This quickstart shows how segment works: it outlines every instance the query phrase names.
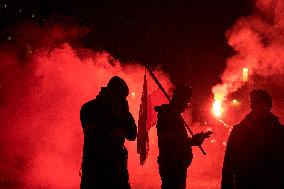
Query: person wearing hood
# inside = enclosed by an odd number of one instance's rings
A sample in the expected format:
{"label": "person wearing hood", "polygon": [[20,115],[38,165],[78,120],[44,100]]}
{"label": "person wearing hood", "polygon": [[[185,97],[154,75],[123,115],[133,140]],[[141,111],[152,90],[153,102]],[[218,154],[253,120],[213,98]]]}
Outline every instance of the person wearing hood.
{"label": "person wearing hood", "polygon": [[125,81],[118,76],[114,76],[109,81],[106,87],[102,87],[96,98],[84,104],[81,109],[80,114],[81,125],[82,125],[84,135],[83,158],[82,164],[81,189],[90,189],[94,188],[99,189],[114,189],[118,188],[123,189],[130,189],[128,170],[127,169],[127,150],[124,146],[125,139],[132,141],[136,140],[137,132],[137,128],[133,117],[129,111],[128,103],[126,99],[129,93],[128,87]]}
{"label": "person wearing hood", "polygon": [[250,106],[251,112],[238,124],[234,126],[228,140],[223,165],[221,187],[223,189],[270,189],[277,189],[284,188],[284,127],[280,123],[278,118],[271,112],[272,104],[272,99],[270,95],[267,91],[260,89],[253,89],[250,94]]}
{"label": "person wearing hood", "polygon": [[187,170],[191,163],[193,158],[192,146],[199,146],[203,143],[204,139],[209,137],[211,134],[211,132],[205,133],[201,132],[194,135],[190,138],[187,134],[187,130],[183,119],[181,114],[185,111],[191,99],[192,95],[191,87],[186,85],[184,86],[178,86],[175,91],[169,103],[170,104],[164,104],[160,106],[156,106],[155,110],[158,114],[158,118],[156,126],[157,128],[159,154],[158,158],[159,172],[162,181],[161,188],[164,189],[185,189],[186,187]]}

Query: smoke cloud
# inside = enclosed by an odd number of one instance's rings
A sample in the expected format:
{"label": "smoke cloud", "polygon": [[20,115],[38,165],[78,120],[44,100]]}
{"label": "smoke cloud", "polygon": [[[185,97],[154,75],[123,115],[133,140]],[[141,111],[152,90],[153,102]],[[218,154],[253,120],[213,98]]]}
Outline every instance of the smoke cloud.
{"label": "smoke cloud", "polygon": [[[0,150],[1,154],[0,161],[0,187],[25,188],[38,188],[61,189],[79,188],[80,179],[79,174],[81,163],[83,140],[83,135],[79,118],[79,112],[83,103],[94,98],[98,94],[100,87],[105,86],[110,78],[115,75],[122,77],[128,83],[130,90],[129,100],[130,110],[137,121],[143,82],[144,67],[136,63],[123,64],[106,52],[95,52],[89,49],[80,48],[73,45],[89,30],[85,28],[71,27],[65,27],[57,25],[39,26],[27,22],[14,27],[8,32],[7,41],[0,45],[0,57],[1,61],[0,70],[0,126]],[[131,184],[135,189],[143,184],[147,188],[159,185],[159,179],[155,161],[157,151],[155,134],[151,134],[150,138],[151,142],[149,157],[149,162],[143,168],[139,164],[139,158],[136,152],[136,142],[126,143],[129,150],[129,168]],[[156,73],[163,84],[167,89],[171,85],[166,75],[156,69]]]}
{"label": "smoke cloud", "polygon": [[256,75],[263,77],[267,77],[275,75],[283,75],[284,71],[284,0],[256,0],[254,12],[251,16],[240,18],[229,31],[227,31],[228,44],[235,50],[236,54],[227,60],[227,66],[221,77],[222,83],[213,87],[213,93],[215,94],[215,98],[223,99],[230,94],[238,90],[246,83],[243,79],[242,71],[244,67],[248,69],[249,80]]}
{"label": "smoke cloud", "polygon": [[[0,154],[0,187],[5,187],[27,189],[33,188],[64,189],[78,188],[80,181],[79,173],[81,164],[83,141],[83,134],[80,123],[79,116],[80,107],[88,100],[95,98],[101,87],[106,85],[111,76],[117,75],[125,79],[131,91],[128,99],[131,111],[137,122],[142,90],[144,67],[135,62],[122,63],[107,52],[90,50],[82,47],[79,43],[89,30],[83,27],[55,25],[47,23],[41,26],[29,23],[21,23],[7,31],[7,40],[0,44]],[[284,74],[284,0],[257,0],[255,9],[252,16],[239,19],[227,33],[228,43],[235,50],[236,54],[228,59],[226,68],[221,77],[222,83],[213,87],[213,92],[218,99],[224,100],[227,96],[241,88],[246,82],[243,78],[243,68],[248,68],[248,82],[252,82],[251,78],[257,75],[264,77]],[[227,136],[227,128],[221,127],[225,132],[214,133],[214,139],[206,140],[203,146],[208,156],[202,155],[198,148],[194,148],[194,158],[191,166],[188,171],[187,186],[191,188],[220,188],[220,183],[224,149],[223,141]],[[132,188],[159,188],[161,183],[158,172],[158,166],[156,160],[158,153],[156,131],[154,127],[150,131],[150,149],[148,159],[143,167],[139,165],[139,158],[136,152],[136,142],[126,142],[129,153],[128,166]],[[158,77],[167,89],[171,89],[171,84],[166,74],[156,70]],[[209,126],[195,123],[193,128],[194,132],[208,129]],[[283,84],[277,80],[278,85]]]}
{"label": "smoke cloud", "polygon": [[[83,140],[83,135],[79,118],[79,112],[82,104],[91,99],[95,98],[101,87],[106,85],[111,76],[117,75],[125,79],[130,89],[130,94],[128,98],[130,110],[137,122],[143,85],[144,67],[134,62],[122,63],[107,52],[100,52],[80,47],[80,40],[88,32],[88,28],[72,27],[48,24],[41,26],[29,23],[22,23],[8,30],[7,41],[0,44],[0,57],[1,61],[0,74],[0,114],[1,118],[0,123],[0,187],[27,189],[37,188],[58,189],[66,189],[79,188],[80,180],[79,174],[81,163]],[[208,155],[204,156],[198,148],[194,148],[194,159],[189,171],[187,186],[191,188],[219,188],[221,158],[217,158],[225,147],[218,145],[216,151],[216,144],[206,140],[203,146]],[[148,189],[159,188],[161,183],[158,171],[157,158],[158,154],[156,129],[154,126],[149,133],[150,142],[148,158],[143,167],[139,165],[139,157],[136,151],[136,142],[125,142],[129,152],[128,166],[131,184],[132,188],[143,188]],[[156,69],[155,73],[168,92],[172,86],[166,74]],[[194,132],[207,129],[197,124],[193,128]],[[153,81],[149,81],[150,93],[153,92]],[[184,117],[190,117],[189,112],[185,112]]]}
{"label": "smoke cloud", "polygon": [[[220,120],[214,133],[212,142],[223,142],[219,139],[223,139],[225,145],[230,132],[230,128],[235,124],[241,120],[248,110],[248,90],[255,88],[263,88],[269,91],[273,98],[273,111],[283,122],[284,114],[283,108],[284,103],[283,98],[284,92],[283,88],[284,74],[284,0],[256,0],[253,12],[250,16],[242,17],[225,33],[229,44],[236,53],[227,59],[226,67],[221,76],[221,83],[215,85],[212,89],[214,96],[215,103],[219,105],[221,112],[224,107],[224,112],[220,119],[226,120],[224,121]],[[220,188],[221,172],[225,148],[218,148],[217,150],[208,152],[217,158],[212,160],[212,164],[207,165],[213,167],[215,163],[215,176],[217,183],[215,188]],[[229,97],[233,98],[229,95],[239,95],[240,102],[236,100],[229,103]],[[215,183],[212,180],[211,184]]]}

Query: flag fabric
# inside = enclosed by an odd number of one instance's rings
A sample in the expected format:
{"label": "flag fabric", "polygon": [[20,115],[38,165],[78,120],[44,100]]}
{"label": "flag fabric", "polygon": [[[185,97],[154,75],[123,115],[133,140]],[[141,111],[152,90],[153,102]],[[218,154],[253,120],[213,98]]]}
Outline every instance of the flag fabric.
{"label": "flag fabric", "polygon": [[142,165],[145,163],[149,147],[149,141],[148,137],[147,124],[148,98],[147,82],[146,75],[146,71],[145,69],[143,88],[140,107],[139,113],[138,126],[137,145],[137,151],[139,155],[140,153],[140,164]]}
{"label": "flag fabric", "polygon": [[[140,163],[142,166],[145,162],[148,154],[149,146],[149,140],[148,133],[151,128],[156,124],[157,120],[157,112],[155,112],[154,107],[168,102],[167,98],[165,96],[155,83],[152,78],[148,75],[146,70],[145,69],[143,88],[140,106],[138,124],[137,145],[137,151],[139,155],[140,153]],[[150,90],[150,95],[149,93]]]}

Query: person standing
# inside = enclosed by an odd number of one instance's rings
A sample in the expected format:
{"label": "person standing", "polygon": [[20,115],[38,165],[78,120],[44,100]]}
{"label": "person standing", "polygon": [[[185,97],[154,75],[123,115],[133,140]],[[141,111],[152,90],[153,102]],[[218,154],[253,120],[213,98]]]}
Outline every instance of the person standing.
{"label": "person standing", "polygon": [[191,88],[187,86],[181,86],[176,89],[171,100],[169,104],[164,104],[160,106],[155,107],[155,111],[158,111],[157,132],[158,137],[159,157],[158,155],[159,172],[162,182],[161,189],[185,189],[186,187],[187,168],[190,166],[193,157],[192,150],[191,146],[200,146],[203,142],[205,138],[209,137],[210,134],[206,133],[199,133],[195,135],[191,138],[188,137],[183,118],[182,119],[181,113],[186,109],[191,98]]}
{"label": "person standing", "polygon": [[270,95],[267,91],[260,89],[253,89],[250,94],[250,106],[251,112],[238,124],[234,126],[228,140],[223,164],[221,188],[226,189],[277,189],[284,188],[284,127],[280,123],[278,117],[271,113],[272,103],[272,99]]}
{"label": "person standing", "polygon": [[84,136],[83,157],[82,166],[81,189],[118,189],[130,189],[128,170],[127,169],[127,159],[128,154],[127,150],[124,146],[125,139],[132,141],[136,140],[137,132],[137,128],[133,117],[129,111],[128,103],[126,99],[129,93],[128,87],[125,81],[118,76],[114,76],[109,81],[106,87],[102,87],[100,92],[96,98],[84,104],[81,109],[80,114],[81,125],[82,125]]}

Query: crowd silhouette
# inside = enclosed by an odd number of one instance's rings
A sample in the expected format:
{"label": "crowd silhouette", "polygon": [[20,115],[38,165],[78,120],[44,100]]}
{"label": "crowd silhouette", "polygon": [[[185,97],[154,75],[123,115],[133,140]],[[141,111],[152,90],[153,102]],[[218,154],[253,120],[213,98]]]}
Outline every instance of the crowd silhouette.
{"label": "crowd silhouette", "polygon": [[[96,98],[84,104],[81,109],[80,114],[81,123],[84,135],[83,158],[82,164],[81,189],[131,189],[127,166],[128,152],[124,145],[125,139],[132,141],[136,140],[137,132],[137,128],[133,117],[129,111],[128,103],[126,99],[129,93],[128,87],[125,81],[118,76],[114,76],[109,81],[106,87],[102,87]],[[279,120],[275,115],[271,113],[272,103],[272,99],[270,95],[267,91],[260,89],[253,89],[250,94],[250,104],[251,112],[238,124],[234,126],[228,140],[223,165],[221,187],[223,189],[284,189],[284,127],[280,124]],[[186,185],[187,169],[190,165],[193,158],[192,146],[199,146],[203,143],[204,139],[209,137],[211,133],[198,133],[189,138],[186,127],[182,118],[181,113],[186,109],[191,98],[191,87],[185,86],[177,86],[169,103],[160,106],[156,106],[155,110],[158,114],[156,127],[157,127],[159,154],[157,161],[159,168],[159,172],[162,182],[161,189],[185,189]]]}

